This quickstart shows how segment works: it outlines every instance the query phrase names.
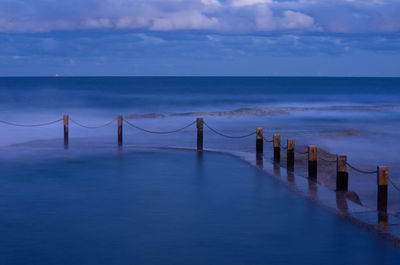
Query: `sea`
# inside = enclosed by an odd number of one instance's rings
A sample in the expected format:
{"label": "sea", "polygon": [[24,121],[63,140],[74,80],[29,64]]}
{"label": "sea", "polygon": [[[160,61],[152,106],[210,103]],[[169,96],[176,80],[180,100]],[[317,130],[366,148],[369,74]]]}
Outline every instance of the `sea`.
{"label": "sea", "polygon": [[[213,129],[230,136],[240,136],[249,134],[262,127],[265,139],[270,141],[275,133],[281,135],[283,147],[288,139],[295,139],[297,150],[305,151],[308,145],[316,145],[319,149],[335,155],[347,155],[349,164],[368,172],[376,171],[377,166],[388,166],[392,183],[400,188],[400,162],[398,155],[400,132],[400,78],[276,77],[1,77],[0,82],[0,121],[9,122],[21,125],[33,125],[55,121],[68,114],[70,119],[70,145],[79,149],[86,145],[94,148],[104,145],[114,146],[116,142],[117,126],[116,121],[103,128],[91,129],[81,127],[76,124],[97,127],[114,120],[121,114],[125,120],[143,129],[158,132],[168,132],[184,127],[200,117]],[[6,161],[26,159],[21,154],[32,157],[22,146],[35,146],[35,152],[44,152],[48,147],[62,146],[63,129],[62,122],[43,127],[19,127],[0,122],[0,153]],[[176,147],[194,148],[196,144],[196,125],[174,134],[153,134],[144,132],[124,123],[124,144],[133,146]],[[349,189],[357,193],[364,205],[376,208],[376,174],[362,174],[349,168]],[[225,138],[205,128],[204,142],[205,148],[212,149],[255,152],[255,137],[239,138]],[[394,213],[400,213],[400,192],[395,186],[389,185],[389,209]],[[334,190],[335,171],[323,184]],[[272,146],[266,142],[264,149],[271,154]],[[35,160],[47,155],[33,156]]]}
{"label": "sea", "polygon": [[[377,166],[388,166],[390,182],[388,189],[389,199],[388,212],[400,216],[400,162],[398,155],[400,132],[400,78],[267,77],[0,77],[0,231],[0,264],[272,264],[313,263],[336,264],[394,264],[400,255],[398,249],[297,194],[266,173],[239,160],[234,154],[256,154],[256,128],[263,128],[265,163],[273,163],[272,136],[281,135],[283,167],[285,163],[285,146],[288,139],[296,140],[296,177],[305,177],[307,155],[302,155],[309,145],[317,145],[319,157],[330,161],[338,155],[347,155],[349,165],[366,173],[357,172],[349,166],[349,190],[366,209],[375,210],[377,194]],[[318,184],[335,190],[335,162],[329,167],[319,161]],[[204,118],[204,149],[231,154],[195,153],[197,137],[196,118]],[[64,148],[63,115],[69,116],[69,146]],[[123,146],[118,145],[117,115],[123,117]]]}
{"label": "sea", "polygon": [[2,166],[0,184],[0,265],[56,264],[65,265],[79,264],[92,265],[122,265],[131,264],[152,265],[175,264],[179,265],[198,264],[226,265],[305,264],[349,265],[356,264],[397,264],[400,257],[400,249],[390,242],[378,237],[293,191],[276,179],[234,157],[213,153],[199,153],[188,150],[150,150],[137,148],[128,152],[87,154],[79,157],[64,157],[31,164],[24,163]]}

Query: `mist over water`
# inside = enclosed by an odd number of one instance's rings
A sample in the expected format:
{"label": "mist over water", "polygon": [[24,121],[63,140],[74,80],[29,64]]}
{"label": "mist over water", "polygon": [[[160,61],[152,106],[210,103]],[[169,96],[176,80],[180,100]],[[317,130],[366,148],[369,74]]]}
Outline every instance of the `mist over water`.
{"label": "mist over water", "polygon": [[[253,131],[258,127],[264,128],[264,137],[270,137],[274,134],[282,134],[282,142],[289,138],[295,139],[298,147],[312,143],[331,153],[348,155],[349,162],[366,169],[374,170],[378,164],[390,166],[390,177],[400,185],[400,166],[397,156],[400,131],[400,79],[392,78],[283,78],[203,77],[76,77],[73,78],[0,78],[0,120],[26,124],[33,124],[59,119],[66,113],[73,119],[87,125],[98,125],[109,121],[119,115],[124,115],[126,119],[144,128],[163,131],[181,127],[201,116],[211,125],[227,134],[240,135]],[[52,140],[41,143],[45,149],[47,145],[53,145],[62,138],[62,123],[42,128],[20,128],[0,124],[0,145],[3,146],[37,140]],[[159,136],[147,135],[124,126],[124,143],[136,145],[195,147],[195,128],[191,128],[178,134],[169,136]],[[97,130],[88,130],[70,124],[71,146],[77,138],[86,143],[112,145],[116,139],[116,124],[106,128]],[[357,190],[365,203],[371,205],[375,203],[375,176],[362,176],[350,171],[350,189]],[[205,130],[205,147],[231,150],[254,151],[254,138],[241,141],[234,141],[222,139]],[[390,187],[389,200],[396,211],[400,210],[396,205],[400,202],[400,197]]]}

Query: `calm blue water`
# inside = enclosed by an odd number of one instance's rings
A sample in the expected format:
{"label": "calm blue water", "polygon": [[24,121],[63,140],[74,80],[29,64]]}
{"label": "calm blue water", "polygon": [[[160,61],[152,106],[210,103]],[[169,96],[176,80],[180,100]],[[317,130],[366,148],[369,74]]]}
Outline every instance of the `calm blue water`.
{"label": "calm blue water", "polygon": [[8,265],[37,264],[84,264],[88,265],[149,264],[230,264],[396,264],[400,258],[400,250],[332,213],[301,197],[272,178],[233,157],[208,153],[199,156],[196,152],[174,151],[134,151],[114,154],[109,149],[110,155],[66,156],[62,159],[52,159],[38,163],[19,162],[2,165],[0,186],[0,264]]}
{"label": "calm blue water", "polygon": [[2,96],[0,100],[3,110],[24,108],[41,109],[48,111],[72,112],[76,109],[95,109],[109,112],[113,114],[136,112],[142,113],[151,112],[168,113],[215,110],[216,111],[231,110],[242,107],[283,106],[293,106],[310,107],[317,106],[328,107],[332,105],[357,105],[361,104],[376,105],[398,104],[400,97],[400,79],[396,78],[285,78],[227,77],[118,77],[30,78],[0,78],[0,92]]}
{"label": "calm blue water", "polygon": [[[61,118],[63,114],[69,114],[71,118],[88,125],[98,125],[109,121],[119,115],[124,115],[137,125],[152,130],[168,130],[181,127],[193,121],[196,117],[201,116],[213,127],[231,135],[242,135],[253,131],[258,127],[263,127],[265,136],[270,137],[274,134],[282,134],[282,142],[289,138],[296,139],[296,146],[313,144],[332,153],[345,154],[351,163],[366,170],[374,170],[377,165],[385,165],[390,167],[390,176],[400,187],[400,165],[398,155],[400,132],[400,78],[312,78],[196,77],[120,77],[32,78],[0,78],[0,119],[20,123],[29,123],[44,122]],[[55,139],[54,144],[62,137],[62,123],[43,128],[24,128],[12,127],[0,124],[0,146],[22,143],[30,141]],[[148,135],[131,128],[124,128],[124,140],[126,144],[137,145],[195,147],[195,128],[192,127],[181,133],[168,136]],[[84,139],[100,144],[115,145],[116,124],[106,128],[97,130],[88,130],[70,124],[71,145],[74,145],[74,139]],[[355,172],[350,172],[350,189],[357,192],[366,206],[374,207],[376,195],[376,176],[359,175]],[[222,149],[254,152],[254,139],[232,140],[221,138],[205,130],[205,147]],[[395,212],[400,212],[400,193],[390,187],[389,194],[390,209]],[[4,154],[3,159],[10,158],[10,151],[4,152],[0,149],[0,155]],[[152,118],[141,119],[141,114],[155,114]],[[325,184],[332,189],[334,181],[329,180]],[[43,142],[43,148],[49,147]],[[18,157],[17,152],[13,156]]]}

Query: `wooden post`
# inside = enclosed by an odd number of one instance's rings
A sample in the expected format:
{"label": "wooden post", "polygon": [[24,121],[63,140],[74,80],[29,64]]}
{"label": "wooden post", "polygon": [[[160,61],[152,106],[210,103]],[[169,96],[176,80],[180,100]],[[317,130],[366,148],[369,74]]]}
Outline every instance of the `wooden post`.
{"label": "wooden post", "polygon": [[121,146],[122,146],[123,140],[123,116],[119,116],[117,117],[118,123],[118,145]]}
{"label": "wooden post", "polygon": [[295,151],[295,140],[291,139],[293,140],[287,140],[287,168],[289,171],[293,171],[294,169]]}
{"label": "wooden post", "polygon": [[69,117],[68,115],[64,115],[63,117],[64,127],[64,147],[67,148],[68,148],[69,140],[69,127],[68,129],[69,123]]}
{"label": "wooden post", "polygon": [[309,146],[308,149],[308,155],[309,153],[308,160],[308,174],[310,179],[315,180],[317,179],[317,147],[315,146]]}
{"label": "wooden post", "polygon": [[197,118],[196,123],[197,121],[197,149],[198,151],[202,151],[203,149],[203,128],[204,122],[203,118]]}
{"label": "wooden post", "polygon": [[280,163],[280,152],[281,140],[281,136],[279,135],[274,135],[273,138],[274,157],[274,162],[276,163]]}
{"label": "wooden post", "polygon": [[337,157],[337,170],[336,189],[338,191],[342,191],[347,192],[348,190],[348,181],[347,162],[347,156],[343,155],[341,155]]}
{"label": "wooden post", "polygon": [[378,186],[377,203],[377,207],[379,212],[383,212],[386,213],[387,211],[388,191],[389,171],[388,167],[378,167],[377,170],[377,182]]}
{"label": "wooden post", "polygon": [[256,139],[256,153],[262,154],[263,152],[263,129],[261,128],[257,128]]}

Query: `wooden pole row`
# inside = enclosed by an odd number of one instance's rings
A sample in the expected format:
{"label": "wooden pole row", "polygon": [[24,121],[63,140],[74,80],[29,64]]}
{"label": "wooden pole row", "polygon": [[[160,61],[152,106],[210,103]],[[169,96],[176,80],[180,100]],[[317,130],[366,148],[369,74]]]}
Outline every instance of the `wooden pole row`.
{"label": "wooden pole row", "polygon": [[[389,171],[388,167],[381,166],[377,168],[377,182],[378,186],[377,195],[377,208],[379,212],[383,213],[387,212],[388,191]],[[348,187],[347,156],[341,155],[337,157],[336,191],[347,192]],[[318,169],[317,148],[316,146],[308,146],[308,175],[309,179],[316,181]],[[287,170],[291,172],[294,170],[295,156],[295,140],[289,139],[287,142]],[[204,122],[203,118],[197,118],[196,122],[197,132],[197,151],[203,151],[204,131]],[[281,135],[273,135],[273,144],[274,164],[280,164],[281,139]],[[264,140],[262,128],[257,128],[256,135],[256,152],[258,157],[262,157]],[[64,135],[64,146],[67,150],[69,143],[69,115],[63,115]],[[117,116],[118,140],[118,146],[122,146],[123,142],[123,116]]]}
{"label": "wooden pole row", "polygon": [[[68,115],[64,115],[63,117],[64,133],[64,145],[65,149],[68,149],[69,141],[69,117]],[[122,146],[123,140],[123,115],[122,117],[121,115],[117,117],[118,125],[118,145],[121,146]]]}
{"label": "wooden pole row", "polygon": [[[377,168],[377,179],[378,183],[377,198],[377,208],[380,213],[386,214],[387,210],[388,194],[389,171],[388,167],[381,167],[383,166]],[[347,192],[348,190],[347,156],[343,155],[339,155],[337,158],[337,162],[336,191],[341,192]],[[318,154],[316,146],[308,146],[308,175],[309,179],[316,181],[318,174]],[[287,169],[290,173],[294,170],[295,154],[295,140],[291,139],[287,139]],[[273,155],[275,164],[280,163],[281,135],[273,135]],[[257,153],[263,152],[263,142],[259,139],[263,139],[262,128],[257,128],[256,149]]]}

